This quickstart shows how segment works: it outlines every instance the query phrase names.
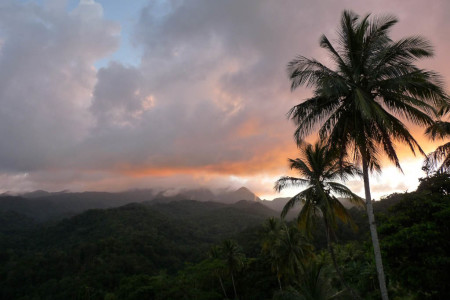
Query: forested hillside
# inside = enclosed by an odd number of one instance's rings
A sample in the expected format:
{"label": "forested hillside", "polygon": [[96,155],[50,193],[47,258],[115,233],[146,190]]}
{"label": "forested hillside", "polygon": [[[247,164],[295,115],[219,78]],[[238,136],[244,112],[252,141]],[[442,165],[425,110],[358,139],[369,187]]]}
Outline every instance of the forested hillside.
{"label": "forested hillside", "polygon": [[[240,258],[240,265],[234,271],[238,299],[287,299],[288,295],[297,300],[306,283],[286,269],[278,282],[273,262],[264,247],[267,242],[267,219],[279,214],[258,203],[243,201],[230,205],[221,203],[187,200],[167,203],[131,204],[116,208],[90,210],[75,216],[58,221],[39,223],[19,213],[2,211],[0,215],[0,299],[216,299],[233,298],[233,287],[226,261],[221,258],[227,240]],[[416,192],[392,195],[373,204],[378,215],[383,252],[386,256],[387,272],[392,294],[399,299],[447,299],[450,294],[447,285],[450,266],[449,222],[450,200],[450,180],[447,175],[424,179]],[[339,243],[336,247],[337,257],[347,281],[366,299],[377,299],[376,269],[372,260],[365,211],[353,208],[349,211],[360,230],[354,231],[348,226],[340,224],[336,232]],[[306,271],[317,275],[316,287],[334,294],[342,290],[326,250],[326,239],[319,221],[310,241],[302,238],[311,251],[305,259],[312,267]],[[280,239],[286,234],[295,239],[295,227],[279,227]]]}
{"label": "forested hillside", "polygon": [[233,205],[188,200],[163,204],[150,205],[138,204],[130,204],[117,208],[105,210],[91,210],[76,216],[56,222],[38,224],[30,218],[14,212],[0,212],[0,229],[1,287],[2,299],[13,299],[21,296],[34,295],[49,299],[67,299],[79,295],[92,290],[92,297],[99,297],[105,291],[115,290],[123,278],[136,274],[155,275],[164,270],[171,274],[189,262],[197,262],[205,256],[211,245],[234,236],[243,230],[259,225],[268,217],[277,213],[257,203],[242,201]]}

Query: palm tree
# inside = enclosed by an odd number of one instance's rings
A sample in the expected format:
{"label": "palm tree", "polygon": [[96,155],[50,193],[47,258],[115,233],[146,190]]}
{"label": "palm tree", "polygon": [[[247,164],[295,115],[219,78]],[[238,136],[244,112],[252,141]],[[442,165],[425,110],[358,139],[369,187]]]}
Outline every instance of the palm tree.
{"label": "palm tree", "polygon": [[[436,150],[429,154],[427,156],[424,163],[424,168],[428,172],[435,169],[437,173],[444,173],[450,171],[450,142],[448,142],[436,148]],[[439,119],[447,114],[448,114],[450,110],[450,106],[442,107],[437,114],[438,120],[433,124],[427,128],[426,133],[433,141],[437,139],[445,139],[446,137],[450,137],[450,123]]]}
{"label": "palm tree", "polygon": [[309,144],[304,144],[300,149],[301,157],[294,160],[289,159],[291,169],[295,169],[301,176],[300,178],[286,176],[279,179],[275,185],[275,190],[280,191],[289,186],[306,186],[306,189],[296,195],[288,201],[282,211],[282,217],[284,218],[290,209],[301,202],[303,206],[297,218],[298,225],[310,235],[317,216],[321,216],[324,222],[326,234],[328,249],[332,258],[335,269],[343,285],[352,293],[355,298],[359,298],[356,294],[345,282],[336,261],[334,251],[332,245],[332,241],[335,237],[335,230],[337,226],[337,218],[346,223],[351,223],[351,217],[335,195],[346,197],[353,203],[362,206],[364,202],[361,198],[352,192],[345,186],[333,180],[340,179],[346,180],[349,176],[360,175],[361,172],[351,164],[344,161],[340,161],[336,151],[330,151],[328,147],[318,141],[314,146]]}
{"label": "palm tree", "polygon": [[288,226],[284,223],[280,223],[276,218],[272,217],[267,220],[265,227],[265,234],[263,238],[263,253],[267,254],[271,262],[273,271],[276,271],[280,291],[282,291],[281,278],[283,275],[287,278],[300,276],[303,272],[303,264],[313,256],[313,247],[306,239],[303,234],[299,231],[297,227]]}
{"label": "palm tree", "polygon": [[308,242],[303,234],[295,227],[283,224],[279,233],[279,236],[275,245],[274,251],[278,258],[279,270],[280,274],[295,277],[300,276],[303,272],[303,267],[306,261],[307,261],[312,257],[313,253],[312,245]]}
{"label": "palm tree", "polygon": [[244,262],[244,255],[236,242],[231,240],[226,240],[222,242],[221,252],[224,259],[225,259],[225,263],[229,273],[231,276],[234,291],[235,299],[238,299],[234,278],[234,274],[243,268]]}
{"label": "palm tree", "polygon": [[331,285],[330,281],[324,273],[324,263],[320,261],[312,261],[308,266],[305,273],[303,277],[298,284],[298,288],[300,295],[299,300],[322,300],[341,299],[343,295],[343,291],[339,292],[334,291]]}
{"label": "palm tree", "polygon": [[219,246],[212,246],[209,252],[209,256],[211,260],[215,263],[214,273],[218,278],[223,292],[226,300],[228,298],[223,282],[221,274],[223,269],[224,268],[223,263],[220,258],[220,250],[221,250]]}
{"label": "palm tree", "polygon": [[327,50],[334,64],[334,69],[328,67],[316,60],[300,56],[288,63],[288,68],[292,90],[302,85],[314,88],[314,96],[291,108],[288,115],[296,124],[295,138],[299,142],[319,127],[319,137],[339,149],[341,162],[348,155],[353,161],[362,164],[366,203],[382,299],[388,299],[380,250],[371,200],[369,172],[381,171],[379,157],[383,152],[399,168],[401,168],[394,144],[398,142],[408,145],[413,153],[417,150],[424,155],[423,151],[405,126],[397,117],[401,117],[421,126],[430,126],[433,122],[431,116],[436,107],[448,103],[448,98],[443,89],[442,81],[437,73],[417,68],[414,64],[417,59],[432,56],[434,52],[429,42],[418,36],[404,38],[397,41],[391,40],[388,34],[392,26],[398,22],[394,16],[368,17],[361,18],[351,11],[345,11],[342,16],[336,48],[324,34],[320,39],[320,46]]}
{"label": "palm tree", "polygon": [[272,270],[276,271],[277,279],[279,286],[280,291],[282,291],[281,278],[280,265],[279,267],[280,258],[276,250],[281,228],[279,223],[277,219],[271,216],[266,222],[264,226],[264,234],[262,244],[262,252],[268,255],[272,266]]}

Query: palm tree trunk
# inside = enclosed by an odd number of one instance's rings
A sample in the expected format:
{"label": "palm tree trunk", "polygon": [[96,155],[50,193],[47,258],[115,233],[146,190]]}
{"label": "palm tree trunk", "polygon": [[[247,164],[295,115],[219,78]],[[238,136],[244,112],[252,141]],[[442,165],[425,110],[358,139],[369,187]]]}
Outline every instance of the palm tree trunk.
{"label": "palm tree trunk", "polygon": [[220,275],[218,275],[218,276],[220,283],[222,289],[225,297],[226,299],[228,298],[226,292],[225,288],[224,287],[222,279]]}
{"label": "palm tree trunk", "polygon": [[280,279],[280,276],[278,264],[276,265],[277,269],[277,277],[279,285],[280,291],[282,291],[282,287]]}
{"label": "palm tree trunk", "polygon": [[388,300],[388,293],[385,278],[382,260],[380,247],[378,237],[373,209],[371,198],[369,178],[368,169],[368,160],[365,154],[361,152],[362,156],[363,174],[365,193],[366,206],[369,223],[370,230],[373,246],[376,266],[381,295],[383,300]]}
{"label": "palm tree trunk", "polygon": [[231,275],[233,287],[235,296],[235,299],[238,299],[235,285],[234,277],[232,272],[231,271]]}
{"label": "palm tree trunk", "polygon": [[356,299],[361,300],[361,298],[356,292],[355,290],[348,285],[347,284],[344,279],[341,271],[337,263],[333,247],[332,246],[330,236],[330,229],[325,217],[324,217],[326,233],[327,243],[328,249],[330,253],[334,267],[338,275],[340,281],[343,286],[349,291],[352,296],[353,299]]}

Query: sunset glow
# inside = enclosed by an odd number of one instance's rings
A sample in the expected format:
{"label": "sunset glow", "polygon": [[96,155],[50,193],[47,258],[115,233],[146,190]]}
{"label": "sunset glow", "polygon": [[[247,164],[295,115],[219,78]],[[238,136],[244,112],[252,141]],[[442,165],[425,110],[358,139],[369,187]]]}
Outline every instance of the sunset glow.
{"label": "sunset glow", "polygon": [[[450,40],[447,35],[450,24],[450,1],[295,1],[133,1],[132,5],[124,2],[104,0],[58,1],[7,0],[0,3],[0,137],[2,141],[0,152],[0,192],[16,193],[41,189],[52,191],[66,190],[77,191],[90,190],[115,191],[138,188],[174,189],[204,187],[213,189],[246,186],[261,198],[269,199],[292,196],[295,190],[286,190],[280,195],[273,190],[274,180],[289,173],[287,159],[297,157],[297,148],[293,138],[294,125],[285,117],[290,108],[310,95],[312,90],[304,87],[291,93],[286,71],[286,64],[299,54],[330,63],[318,42],[321,33],[333,38],[343,9],[350,9],[361,15],[390,13],[400,18],[392,33],[393,39],[419,34],[430,40],[435,50],[434,58],[421,61],[420,66],[440,73],[448,90],[450,83]],[[403,174],[385,159],[382,174],[372,176],[372,194],[375,199],[396,191],[414,190],[423,174],[421,168],[423,157],[419,152],[415,156],[403,145],[398,145]],[[424,129],[410,126],[411,131],[427,154],[445,141],[430,142],[423,134]],[[358,194],[363,194],[362,180],[354,178],[347,185]]]}

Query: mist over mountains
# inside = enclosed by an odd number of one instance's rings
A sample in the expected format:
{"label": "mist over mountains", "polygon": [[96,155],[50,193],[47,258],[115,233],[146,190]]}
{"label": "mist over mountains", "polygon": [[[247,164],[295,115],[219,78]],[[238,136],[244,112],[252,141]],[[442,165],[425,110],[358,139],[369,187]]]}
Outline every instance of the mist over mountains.
{"label": "mist over mountains", "polygon": [[[113,193],[114,192],[70,192],[65,190],[57,192],[50,192],[42,190],[38,190],[16,195],[5,193],[0,195],[0,211],[8,211],[15,212],[34,219],[39,222],[70,217],[90,209],[105,209],[117,207],[132,203],[142,203],[148,205],[154,205],[164,203],[169,203],[177,201],[192,200],[200,202],[211,202],[231,205],[243,201],[258,203],[274,211],[279,215],[290,197],[282,197],[271,200],[261,199],[246,187],[242,187],[236,190],[220,190],[214,192],[207,188],[183,189],[179,191],[169,190],[157,191],[153,189],[139,189]],[[287,218],[290,219],[299,213],[302,205],[297,205],[288,213]],[[345,199],[340,199],[343,204],[348,208],[353,206],[350,202]]]}
{"label": "mist over mountains", "polygon": [[191,189],[184,189],[174,193],[172,190],[156,191],[152,189],[136,190],[131,190],[117,193],[103,192],[77,192],[77,193],[65,191],[55,192],[49,192],[42,190],[38,190],[17,195],[12,195],[5,193],[0,195],[0,211],[10,211],[19,213],[32,218],[38,221],[43,221],[62,218],[69,217],[90,209],[103,209],[117,207],[132,203],[142,203],[150,205],[186,200],[193,200],[203,202],[212,202],[226,204],[234,204],[243,200],[251,202],[259,203],[279,213],[289,198],[279,198],[272,200],[262,200],[246,187],[242,187],[236,190],[224,190],[213,193],[210,189],[205,188]]}

